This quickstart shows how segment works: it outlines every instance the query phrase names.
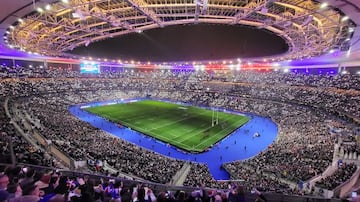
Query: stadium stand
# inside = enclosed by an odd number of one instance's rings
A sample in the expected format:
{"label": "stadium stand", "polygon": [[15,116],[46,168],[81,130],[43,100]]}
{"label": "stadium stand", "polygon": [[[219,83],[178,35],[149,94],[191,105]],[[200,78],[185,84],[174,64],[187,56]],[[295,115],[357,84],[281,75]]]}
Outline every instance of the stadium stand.
{"label": "stadium stand", "polygon": [[[25,178],[30,173],[28,166],[3,167],[4,174],[0,178],[0,183],[6,183],[6,175],[9,179],[8,189],[0,193],[2,198],[8,192],[12,201],[31,200],[38,201],[39,198],[24,195],[41,195],[43,202],[48,197],[53,201],[58,197],[73,201],[155,201],[198,201],[198,197],[203,201],[232,201],[230,195],[244,195],[249,200],[261,200],[264,195],[268,201],[321,201],[321,198],[308,198],[303,195],[322,196],[325,190],[333,190],[350,179],[359,169],[359,142],[352,131],[360,124],[360,76],[355,74],[321,75],[269,72],[244,71],[239,74],[199,71],[166,71],[155,70],[147,72],[139,71],[107,72],[97,75],[84,75],[74,71],[60,71],[36,68],[18,68],[2,67],[0,86],[1,156],[2,163],[15,165],[32,164],[46,167],[31,167],[37,171],[29,179]],[[150,95],[154,98],[164,98],[204,106],[221,107],[242,112],[254,113],[271,119],[278,124],[279,133],[275,142],[257,156],[242,162],[230,162],[222,165],[230,173],[231,181],[221,182],[213,179],[206,165],[193,163],[182,187],[164,186],[171,183],[173,176],[184,166],[186,162],[163,156],[107,134],[76,118],[68,111],[68,107],[74,104],[124,98],[145,97]],[[62,169],[61,176],[54,168],[75,168],[74,162],[85,161],[95,162],[100,160],[117,172],[111,174],[107,168],[97,169],[89,165],[92,174],[73,174]],[[346,154],[353,157],[340,165],[333,165],[340,154]],[[143,182],[131,181],[120,178],[120,174],[140,178]],[[313,183],[315,178],[328,170],[333,169],[329,176]],[[341,133],[331,131],[331,123],[341,129]],[[255,194],[243,194],[253,188],[257,188]],[[23,195],[16,192],[20,182]],[[299,188],[298,182],[304,183],[303,188]],[[21,183],[26,179],[34,183]]]}

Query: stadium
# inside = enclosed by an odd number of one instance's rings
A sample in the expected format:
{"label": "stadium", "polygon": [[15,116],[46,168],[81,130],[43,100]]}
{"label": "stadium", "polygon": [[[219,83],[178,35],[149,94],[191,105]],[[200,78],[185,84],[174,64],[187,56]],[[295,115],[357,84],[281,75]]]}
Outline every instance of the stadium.
{"label": "stadium", "polygon": [[295,201],[360,201],[360,0],[194,0],[188,1],[132,0],[15,0],[0,3],[0,105],[0,202],[27,201],[162,202],[184,201],[193,202]]}

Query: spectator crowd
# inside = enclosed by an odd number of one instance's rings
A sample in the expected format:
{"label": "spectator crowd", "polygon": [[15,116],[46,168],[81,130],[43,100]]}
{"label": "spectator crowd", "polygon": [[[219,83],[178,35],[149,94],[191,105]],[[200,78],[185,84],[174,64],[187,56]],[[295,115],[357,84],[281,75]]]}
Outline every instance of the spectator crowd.
{"label": "spectator crowd", "polygon": [[[230,162],[223,165],[234,180],[242,179],[251,187],[255,187],[259,190],[300,194],[279,179],[285,179],[293,182],[306,181],[323,172],[331,164],[335,145],[339,137],[329,132],[328,120],[336,121],[350,131],[359,124],[360,110],[360,75],[311,75],[289,73],[245,71],[237,74],[228,72],[184,71],[156,70],[148,71],[127,70],[120,72],[107,72],[97,75],[84,75],[75,71],[37,70],[32,71],[19,67],[15,72],[3,67],[0,84],[0,117],[0,130],[1,162],[11,163],[10,145],[14,150],[17,162],[49,166],[61,166],[59,162],[35,141],[31,144],[33,132],[41,134],[47,141],[77,161],[86,160],[102,160],[120,172],[139,177],[145,180],[163,184],[168,183],[185,162],[163,156],[107,134],[76,118],[68,110],[70,105],[90,102],[138,97],[150,97],[156,99],[167,99],[202,106],[221,107],[236,111],[253,113],[270,118],[278,124],[279,130],[278,138],[269,147],[254,158],[241,162]],[[206,187],[224,188],[228,185],[213,179],[206,165],[200,164],[193,164],[184,184],[188,186],[202,185]],[[329,178],[321,182],[319,186],[332,189],[349,178],[356,170],[356,166],[351,163],[351,167],[345,166]],[[357,140],[350,137],[351,146],[343,147],[353,152],[359,152]],[[19,135],[16,131],[15,125],[19,126],[25,136]],[[102,183],[90,184],[97,186]]]}

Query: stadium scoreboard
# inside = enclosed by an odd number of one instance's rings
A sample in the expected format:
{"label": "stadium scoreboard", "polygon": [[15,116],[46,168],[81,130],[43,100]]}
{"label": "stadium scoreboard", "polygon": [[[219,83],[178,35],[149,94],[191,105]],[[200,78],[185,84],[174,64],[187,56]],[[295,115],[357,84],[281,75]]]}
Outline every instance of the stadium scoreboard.
{"label": "stadium scoreboard", "polygon": [[89,74],[99,74],[100,72],[100,66],[99,64],[95,62],[84,61],[80,63],[80,73]]}

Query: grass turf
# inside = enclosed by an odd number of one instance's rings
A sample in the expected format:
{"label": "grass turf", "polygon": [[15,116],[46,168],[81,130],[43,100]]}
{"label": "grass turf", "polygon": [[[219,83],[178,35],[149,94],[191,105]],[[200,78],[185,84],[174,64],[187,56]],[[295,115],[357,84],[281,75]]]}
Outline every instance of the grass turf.
{"label": "grass turf", "polygon": [[202,152],[216,143],[247,122],[249,118],[244,116],[221,112],[218,113],[219,124],[212,127],[212,121],[213,111],[192,106],[185,106],[172,103],[149,100],[140,101],[127,103],[93,107],[84,109],[89,112],[105,118],[109,120],[123,125],[177,147],[183,150],[195,153]]}

